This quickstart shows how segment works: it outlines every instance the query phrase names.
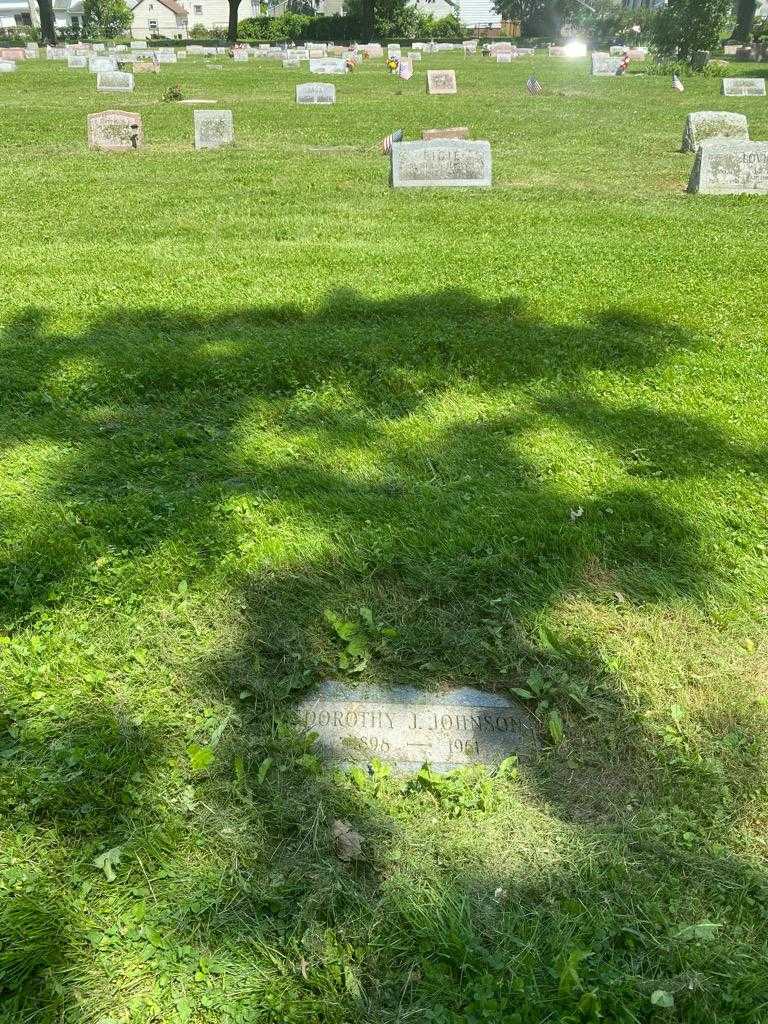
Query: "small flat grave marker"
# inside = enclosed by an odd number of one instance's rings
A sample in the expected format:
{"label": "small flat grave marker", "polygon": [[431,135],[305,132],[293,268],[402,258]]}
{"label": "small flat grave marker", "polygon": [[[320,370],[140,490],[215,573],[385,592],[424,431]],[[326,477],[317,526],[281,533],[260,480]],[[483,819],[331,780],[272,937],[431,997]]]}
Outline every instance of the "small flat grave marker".
{"label": "small flat grave marker", "polygon": [[439,139],[460,140],[469,140],[469,127],[452,127],[454,128],[436,129],[431,129],[422,131],[422,141],[430,141]]}
{"label": "small flat grave marker", "polygon": [[721,85],[722,95],[731,97],[742,96],[766,96],[766,87],[764,78],[724,78]]}
{"label": "small flat grave marker", "polygon": [[728,195],[741,194],[768,195],[768,142],[752,142],[715,139],[702,142],[697,151],[688,187],[688,192],[710,195]]}
{"label": "small flat grave marker", "polygon": [[451,70],[427,70],[427,90],[430,95],[453,95],[457,94],[457,84],[455,71]]}
{"label": "small flat grave marker", "polygon": [[393,764],[402,772],[417,771],[427,761],[434,771],[449,771],[472,764],[495,767],[512,754],[532,754],[538,744],[532,720],[524,710],[507,698],[470,688],[464,688],[431,694],[411,687],[399,687],[388,690],[368,687],[350,688],[340,683],[326,682],[319,692],[304,699],[298,709],[299,720],[307,730],[318,733],[318,747],[327,758],[344,763],[363,763],[376,759]]}
{"label": "small flat grave marker", "polygon": [[748,123],[745,114],[711,111],[697,111],[689,114],[686,119],[681,147],[683,152],[694,152],[703,141],[716,138],[723,139],[733,139],[741,141],[749,141]]}
{"label": "small flat grave marker", "polygon": [[117,110],[109,110],[88,115],[87,119],[89,148],[107,151],[121,151],[139,148],[143,143],[143,127],[141,114]]}
{"label": "small flat grave marker", "polygon": [[335,103],[336,93],[335,86],[327,83],[305,83],[296,86],[296,103],[303,105],[307,104],[314,105],[329,105]]}
{"label": "small flat grave marker", "polygon": [[393,143],[392,147],[391,180],[392,187],[491,187],[491,154],[490,143],[486,141],[450,140],[439,139],[431,141]]}
{"label": "small flat grave marker", "polygon": [[213,110],[202,109],[193,111],[195,145],[195,149],[216,149],[234,144],[233,114],[231,110]]}
{"label": "small flat grave marker", "polygon": [[16,63],[14,61],[6,60],[0,60],[0,73],[8,73],[15,72],[17,67]]}

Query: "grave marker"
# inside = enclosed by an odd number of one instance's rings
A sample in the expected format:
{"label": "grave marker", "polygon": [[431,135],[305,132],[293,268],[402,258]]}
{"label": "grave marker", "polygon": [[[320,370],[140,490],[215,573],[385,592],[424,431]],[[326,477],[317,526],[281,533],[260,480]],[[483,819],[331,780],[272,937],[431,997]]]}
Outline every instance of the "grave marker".
{"label": "grave marker", "polygon": [[430,95],[453,95],[457,94],[457,84],[455,71],[451,70],[427,70],[427,90]]}
{"label": "grave marker", "polygon": [[391,180],[392,187],[491,187],[491,154],[490,143],[486,141],[451,140],[438,139],[431,141],[393,143],[392,149]]}
{"label": "grave marker", "polygon": [[231,110],[213,110],[202,109],[193,111],[195,149],[216,149],[234,144],[233,114]]}
{"label": "grave marker", "polygon": [[766,96],[765,78],[723,78],[721,84],[722,95],[731,97],[744,96]]}
{"label": "grave marker", "polygon": [[612,76],[616,76],[623,60],[621,57],[615,57],[602,53],[592,53],[592,75],[600,77]]}
{"label": "grave marker", "polygon": [[309,69],[310,73],[327,75],[334,74],[346,74],[348,69],[345,60],[340,58],[312,58],[310,55],[309,64]]}
{"label": "grave marker", "polygon": [[117,110],[109,110],[88,115],[87,119],[88,143],[90,148],[108,151],[121,151],[139,148],[143,143],[143,128],[141,116],[137,113]]}
{"label": "grave marker", "polygon": [[749,141],[748,121],[745,115],[736,113],[709,111],[697,111],[689,114],[686,119],[681,147],[683,152],[694,152],[703,141],[710,139],[732,139],[742,141]]}
{"label": "grave marker", "polygon": [[296,101],[298,104],[323,105],[335,104],[336,94],[335,86],[327,83],[305,83],[296,86]]}
{"label": "grave marker", "polygon": [[132,92],[134,89],[134,77],[132,73],[116,71],[98,72],[96,87],[98,92]]}
{"label": "grave marker", "polygon": [[536,750],[537,740],[533,720],[525,710],[508,698],[466,687],[432,694],[410,687],[396,687],[390,690],[368,687],[351,688],[340,683],[326,682],[317,694],[306,697],[297,708],[299,720],[306,730],[317,733],[319,750],[326,758],[343,763],[365,763],[374,759],[393,764],[401,772],[418,771],[426,761],[434,771],[444,772],[475,763],[494,768],[511,755],[530,755]]}
{"label": "grave marker", "polygon": [[16,63],[14,61],[4,60],[0,60],[0,73],[8,73],[15,72],[17,67]]}
{"label": "grave marker", "polygon": [[716,139],[702,142],[697,151],[687,190],[695,194],[718,195],[751,194],[756,195],[768,195],[768,142],[729,141]]}

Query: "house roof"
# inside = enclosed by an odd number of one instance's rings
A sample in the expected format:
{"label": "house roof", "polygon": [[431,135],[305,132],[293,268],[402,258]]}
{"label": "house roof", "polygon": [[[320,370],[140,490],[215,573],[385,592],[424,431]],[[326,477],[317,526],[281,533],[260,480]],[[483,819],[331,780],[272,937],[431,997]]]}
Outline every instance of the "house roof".
{"label": "house roof", "polygon": [[[160,3],[176,15],[184,17],[188,16],[188,11],[179,3],[174,0],[157,0]],[[136,10],[145,0],[138,0],[138,2],[132,6],[132,10]]]}

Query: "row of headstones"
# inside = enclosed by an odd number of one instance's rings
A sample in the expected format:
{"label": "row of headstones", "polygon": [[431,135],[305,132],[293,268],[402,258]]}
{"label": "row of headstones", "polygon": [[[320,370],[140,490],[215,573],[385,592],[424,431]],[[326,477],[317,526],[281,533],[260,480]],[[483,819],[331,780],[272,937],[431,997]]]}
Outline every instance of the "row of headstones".
{"label": "row of headstones", "polygon": [[768,195],[768,142],[751,142],[746,115],[728,112],[698,111],[687,115],[681,149],[685,152],[695,152],[695,158],[687,190],[697,194],[720,195],[747,194]]}
{"label": "row of headstones", "polygon": [[[139,113],[115,110],[109,110],[88,115],[87,122],[88,143],[91,148],[106,151],[120,151],[140,148],[143,143],[143,122]],[[232,110],[193,110],[194,144],[196,149],[217,149],[234,143],[234,125]]]}

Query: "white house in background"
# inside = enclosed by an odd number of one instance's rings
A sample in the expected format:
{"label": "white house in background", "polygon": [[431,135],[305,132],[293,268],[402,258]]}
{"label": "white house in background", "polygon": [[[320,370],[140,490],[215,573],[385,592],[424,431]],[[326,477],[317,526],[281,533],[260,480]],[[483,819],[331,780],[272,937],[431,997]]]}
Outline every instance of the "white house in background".
{"label": "white house in background", "polygon": [[8,29],[39,26],[39,15],[36,0],[0,0],[0,28]]}
{"label": "white house in background", "polygon": [[344,0],[305,0],[299,5],[293,0],[278,0],[269,3],[267,12],[269,17],[276,17],[295,10],[311,6],[316,14],[328,16],[335,15],[343,15],[345,10]]}
{"label": "white house in background", "polygon": [[176,0],[139,0],[132,8],[132,17],[131,34],[134,39],[145,40],[153,36],[187,39],[188,35],[188,11]]}
{"label": "white house in background", "polygon": [[501,28],[502,17],[494,9],[492,0],[415,0],[417,9],[436,18],[441,18],[454,14],[468,29],[481,28]]}
{"label": "white house in background", "polygon": [[59,31],[69,28],[76,29],[80,29],[82,25],[84,16],[82,0],[53,0],[53,8],[55,27]]}

